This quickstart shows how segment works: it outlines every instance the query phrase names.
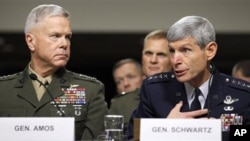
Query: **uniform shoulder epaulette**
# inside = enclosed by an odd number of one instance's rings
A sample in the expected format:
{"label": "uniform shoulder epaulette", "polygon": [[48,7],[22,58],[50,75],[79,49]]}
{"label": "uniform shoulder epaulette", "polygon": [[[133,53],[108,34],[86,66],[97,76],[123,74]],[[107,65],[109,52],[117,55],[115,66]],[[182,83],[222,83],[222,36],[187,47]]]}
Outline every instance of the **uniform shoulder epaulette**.
{"label": "uniform shoulder epaulette", "polygon": [[97,79],[94,77],[93,77],[86,75],[78,73],[77,73],[67,70],[68,74],[70,74],[74,77],[80,79],[94,82],[102,84],[102,82]]}
{"label": "uniform shoulder epaulette", "polygon": [[18,72],[18,73],[8,75],[0,76],[0,81],[4,81],[14,79],[18,77],[22,72]]}
{"label": "uniform shoulder epaulette", "polygon": [[174,73],[172,72],[163,72],[165,73],[160,73],[150,76],[146,78],[148,82],[149,83],[160,82],[165,81],[169,81],[174,79],[175,77]]}
{"label": "uniform shoulder epaulette", "polygon": [[128,92],[123,92],[114,96],[112,99],[118,99],[125,96],[132,94],[138,94],[140,90],[141,89],[137,88],[135,90]]}
{"label": "uniform shoulder epaulette", "polygon": [[250,83],[246,81],[232,77],[230,76],[231,77],[224,75],[223,74],[224,78],[224,79],[227,85],[231,87],[244,90],[250,92]]}

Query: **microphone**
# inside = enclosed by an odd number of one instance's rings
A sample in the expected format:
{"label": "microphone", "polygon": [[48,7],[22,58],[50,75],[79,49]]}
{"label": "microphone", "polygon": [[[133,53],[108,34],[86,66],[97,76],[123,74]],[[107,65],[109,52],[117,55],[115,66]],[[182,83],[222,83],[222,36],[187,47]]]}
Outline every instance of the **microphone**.
{"label": "microphone", "polygon": [[209,82],[208,87],[208,93],[207,97],[208,101],[207,100],[208,104],[207,103],[208,107],[208,112],[207,117],[209,120],[210,116],[211,109],[210,106],[211,98],[210,94],[211,84],[212,86],[211,82],[212,83],[211,81],[213,76],[214,70],[213,70],[209,79],[209,80],[208,84]]}
{"label": "microphone", "polygon": [[211,74],[214,74],[215,72],[215,67],[213,63],[211,61],[210,66],[210,70]]}
{"label": "microphone", "polygon": [[208,118],[210,118],[211,108],[210,107],[211,103],[210,105],[211,101],[211,98],[210,94],[211,96],[210,92],[211,94],[210,90],[211,88],[213,75],[214,75],[216,70],[215,66],[211,61],[210,64],[210,71],[211,75],[209,79],[209,80],[208,84],[209,82],[208,86],[208,93],[207,97],[208,101],[207,100],[208,105],[207,103],[208,109],[207,119]]}
{"label": "microphone", "polygon": [[62,117],[63,116],[64,117],[65,116],[63,111],[61,110],[59,106],[54,99],[52,95],[46,86],[46,85],[41,82],[34,73],[32,73],[29,75],[32,80],[37,81],[41,84],[39,85],[42,85],[45,89],[50,97],[54,102],[57,109],[60,113]]}

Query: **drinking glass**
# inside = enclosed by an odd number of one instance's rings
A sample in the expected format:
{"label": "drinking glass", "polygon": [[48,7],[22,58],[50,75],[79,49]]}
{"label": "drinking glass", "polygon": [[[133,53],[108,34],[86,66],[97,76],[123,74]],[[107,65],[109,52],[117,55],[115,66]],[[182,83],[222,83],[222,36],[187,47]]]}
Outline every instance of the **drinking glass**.
{"label": "drinking glass", "polygon": [[106,115],[104,119],[105,132],[107,136],[111,137],[114,141],[115,138],[120,136],[123,135],[124,118],[123,115]]}
{"label": "drinking glass", "polygon": [[104,134],[101,135],[100,134],[97,138],[97,141],[112,141],[111,137],[108,136]]}
{"label": "drinking glass", "polygon": [[113,141],[128,141],[128,137],[125,135],[119,135],[115,136],[112,140]]}

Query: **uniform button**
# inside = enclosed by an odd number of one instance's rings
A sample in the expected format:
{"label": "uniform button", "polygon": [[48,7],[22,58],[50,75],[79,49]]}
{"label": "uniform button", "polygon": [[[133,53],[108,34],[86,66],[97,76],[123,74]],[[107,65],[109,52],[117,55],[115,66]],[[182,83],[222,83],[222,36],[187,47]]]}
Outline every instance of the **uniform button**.
{"label": "uniform button", "polygon": [[173,78],[176,76],[173,74],[170,76]]}

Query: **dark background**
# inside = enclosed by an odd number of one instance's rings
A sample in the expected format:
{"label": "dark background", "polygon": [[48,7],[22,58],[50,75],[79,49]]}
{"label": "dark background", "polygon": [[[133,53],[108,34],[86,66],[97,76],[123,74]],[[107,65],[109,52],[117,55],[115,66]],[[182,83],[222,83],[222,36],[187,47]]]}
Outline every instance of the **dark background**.
{"label": "dark background", "polygon": [[[79,73],[84,74],[95,77],[103,82],[105,86],[106,92],[106,99],[109,105],[111,99],[116,93],[115,87],[111,71],[113,66],[115,62],[121,59],[130,57],[135,59],[141,62],[141,53],[143,45],[143,39],[147,33],[143,32],[135,33],[84,33],[77,32],[79,33],[74,33],[71,42],[71,58],[67,66],[67,69]],[[222,72],[230,75],[233,65],[238,61],[244,59],[250,59],[249,55],[250,49],[248,42],[250,38],[250,34],[225,33],[217,33],[217,41],[219,48],[216,56],[214,59],[214,63],[218,69]],[[23,33],[0,33],[0,75],[6,75],[18,72],[23,70],[29,62],[30,58],[30,54],[25,42],[24,35]]]}

